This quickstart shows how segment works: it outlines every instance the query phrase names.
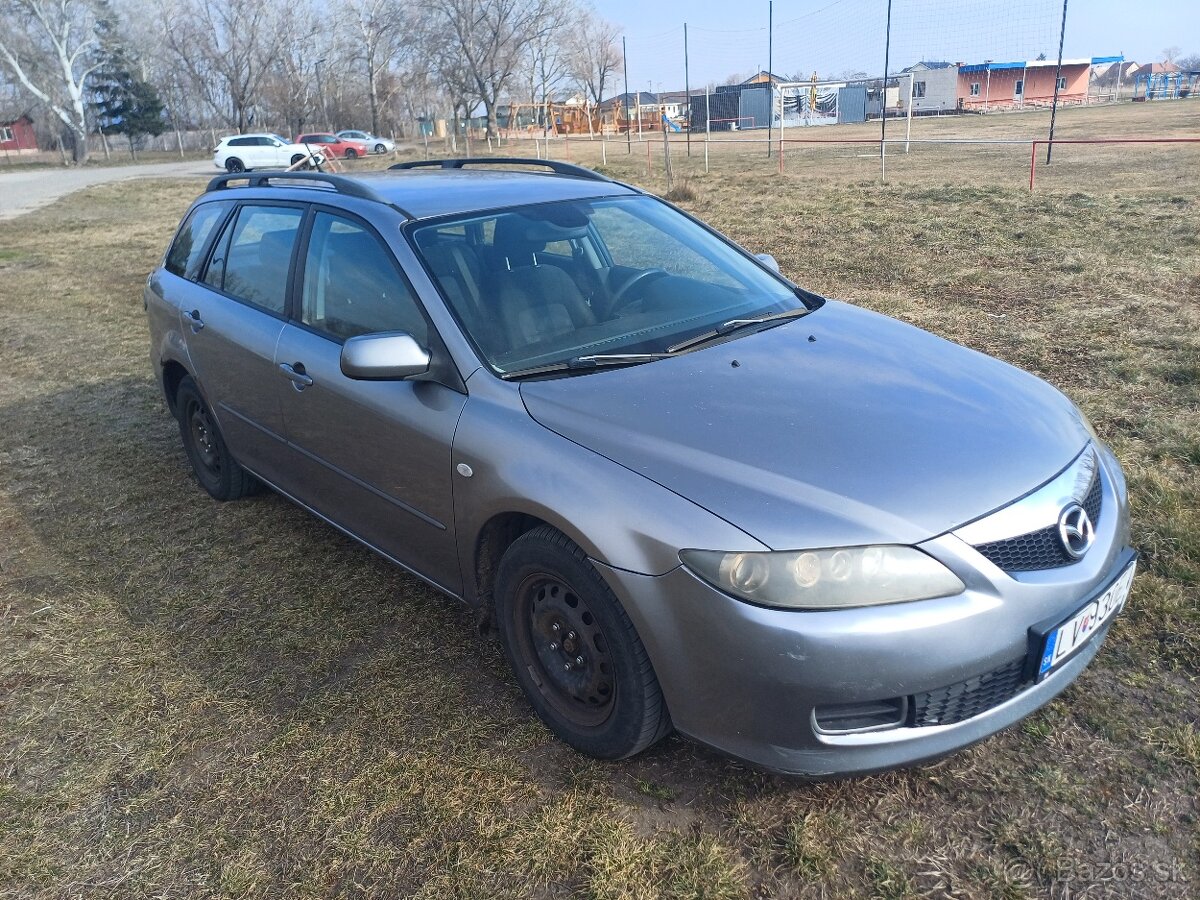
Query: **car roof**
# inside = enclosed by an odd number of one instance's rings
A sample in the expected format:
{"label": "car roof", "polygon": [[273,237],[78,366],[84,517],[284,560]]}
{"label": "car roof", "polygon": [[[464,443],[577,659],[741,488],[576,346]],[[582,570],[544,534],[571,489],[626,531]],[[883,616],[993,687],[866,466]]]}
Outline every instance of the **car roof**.
{"label": "car roof", "polygon": [[357,175],[361,180],[394,204],[417,218],[428,218],[544,202],[629,194],[636,193],[633,189],[619,183],[546,173],[512,170],[418,170]]}
{"label": "car roof", "polygon": [[[414,169],[335,176],[327,179],[336,189],[331,191],[321,184],[320,174],[294,180],[294,189],[280,173],[262,176],[271,187],[253,187],[255,200],[265,195],[282,197],[279,191],[288,190],[290,200],[304,193],[309,200],[315,192],[317,201],[329,203],[329,197],[352,193],[348,190],[339,191],[336,185],[348,182],[363,189],[353,194],[374,194],[373,198],[394,206],[411,218],[423,219],[488,211],[537,203],[639,194],[638,190],[618,182],[561,174],[505,169]],[[232,197],[216,186],[238,177],[218,176],[210,186],[210,196]]]}

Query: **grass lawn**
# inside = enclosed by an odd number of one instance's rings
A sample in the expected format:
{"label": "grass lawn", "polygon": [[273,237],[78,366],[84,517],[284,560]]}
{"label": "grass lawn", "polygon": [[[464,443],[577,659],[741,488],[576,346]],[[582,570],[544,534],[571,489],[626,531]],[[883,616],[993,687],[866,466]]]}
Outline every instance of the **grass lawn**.
{"label": "grass lawn", "polygon": [[[494,639],[477,637],[474,616],[276,496],[218,505],[196,488],[150,372],[140,289],[200,182],[142,181],[92,188],[0,228],[0,897],[487,897],[702,898],[944,895],[957,897],[1186,896],[1200,890],[1200,260],[1200,149],[1137,151],[1065,147],[1032,196],[1026,188],[1028,151],[919,150],[891,166],[889,184],[878,184],[878,162],[843,150],[795,151],[783,176],[737,149],[716,153],[708,176],[695,155],[675,162],[696,194],[687,206],[812,289],[880,310],[1025,367],[1059,386],[1081,405],[1127,467],[1141,570],[1130,601],[1098,659],[1069,691],[1019,726],[929,768],[817,785],[757,773],[674,736],[634,760],[609,765],[582,758],[550,737],[523,701]],[[1195,127],[1196,105],[1066,111],[1063,134],[1117,126],[1132,134]],[[1032,114],[954,124],[984,134],[1043,128]],[[663,191],[658,173],[645,177],[644,156],[609,156],[609,171]]]}

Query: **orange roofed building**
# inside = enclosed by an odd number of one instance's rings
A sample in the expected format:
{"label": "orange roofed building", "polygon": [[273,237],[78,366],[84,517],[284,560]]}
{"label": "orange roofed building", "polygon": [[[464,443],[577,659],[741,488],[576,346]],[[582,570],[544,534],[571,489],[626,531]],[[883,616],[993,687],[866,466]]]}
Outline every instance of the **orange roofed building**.
{"label": "orange roofed building", "polygon": [[[958,104],[961,109],[973,111],[1049,106],[1054,100],[1057,59],[1013,62],[990,62],[958,66]],[[1058,99],[1060,104],[1081,104],[1088,102],[1090,73],[1093,65],[1122,61],[1120,56],[1099,58],[1063,59],[1058,81]]]}

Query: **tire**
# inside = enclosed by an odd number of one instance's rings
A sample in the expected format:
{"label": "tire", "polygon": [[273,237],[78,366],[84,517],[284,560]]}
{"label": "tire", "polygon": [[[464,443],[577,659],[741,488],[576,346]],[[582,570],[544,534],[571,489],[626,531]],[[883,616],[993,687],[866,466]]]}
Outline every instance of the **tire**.
{"label": "tire", "polygon": [[235,156],[227,159],[225,166],[228,173],[235,174],[246,171],[246,168],[243,162]]}
{"label": "tire", "polygon": [[504,648],[516,678],[537,715],[560,739],[583,754],[602,759],[623,759],[645,750],[671,731],[670,719],[655,673],[642,643],[621,604],[578,546],[552,527],[543,525],[518,538],[502,557],[497,574],[495,594],[496,618]]}
{"label": "tire", "polygon": [[305,154],[301,154],[297,153],[292,156],[290,160],[290,165],[294,166],[295,165],[302,160],[306,158]]}
{"label": "tire", "polygon": [[233,459],[208,406],[193,379],[187,375],[181,381],[177,390],[175,407],[183,445],[197,481],[215,500],[230,501],[258,492],[262,485]]}
{"label": "tire", "polygon": [[345,152],[344,157],[346,159],[356,159],[358,155],[357,151],[349,147]]}
{"label": "tire", "polygon": [[386,146],[381,143],[377,143],[374,148],[374,152],[377,154],[384,154],[387,150]]}

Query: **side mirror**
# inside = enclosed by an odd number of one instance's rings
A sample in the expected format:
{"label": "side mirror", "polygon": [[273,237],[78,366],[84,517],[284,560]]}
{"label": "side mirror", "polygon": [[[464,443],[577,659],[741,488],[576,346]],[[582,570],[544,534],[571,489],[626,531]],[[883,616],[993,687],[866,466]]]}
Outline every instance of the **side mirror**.
{"label": "side mirror", "polygon": [[756,254],[756,258],[776,273],[781,273],[780,267],[776,259],[770,254],[761,253]]}
{"label": "side mirror", "polygon": [[400,380],[427,373],[431,359],[429,351],[423,348],[408,333],[393,332],[387,333],[362,335],[346,339],[340,357],[340,367],[343,374],[350,378],[360,380]]}

